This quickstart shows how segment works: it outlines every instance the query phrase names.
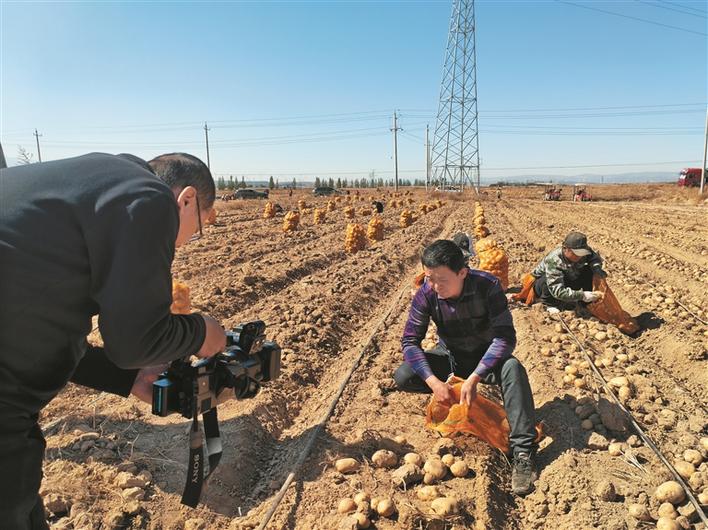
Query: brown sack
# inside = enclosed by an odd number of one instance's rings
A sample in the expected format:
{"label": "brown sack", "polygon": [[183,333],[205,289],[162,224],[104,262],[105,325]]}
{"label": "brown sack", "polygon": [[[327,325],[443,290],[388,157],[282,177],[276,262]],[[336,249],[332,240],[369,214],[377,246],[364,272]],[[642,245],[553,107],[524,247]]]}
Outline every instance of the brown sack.
{"label": "brown sack", "polygon": [[535,292],[533,288],[536,279],[533,275],[529,273],[522,277],[522,287],[520,292],[512,295],[512,300],[524,302],[527,305],[532,305],[535,301]]}
{"label": "brown sack", "polygon": [[[510,427],[504,410],[501,405],[478,394],[470,406],[459,404],[463,379],[454,376],[447,381],[452,386],[452,390],[456,403],[451,406],[438,402],[433,394],[426,408],[426,427],[448,436],[457,433],[468,433],[472,435],[505,453],[509,453],[509,439]],[[537,442],[543,438],[541,424],[537,424],[536,428],[537,434]]]}
{"label": "brown sack", "polygon": [[605,279],[597,275],[593,275],[592,287],[593,291],[598,291],[603,293],[603,298],[596,302],[588,304],[588,309],[591,314],[603,322],[613,324],[622,332],[628,335],[636,333],[640,328],[638,322],[625,311],[622,308],[620,304],[609,287]]}

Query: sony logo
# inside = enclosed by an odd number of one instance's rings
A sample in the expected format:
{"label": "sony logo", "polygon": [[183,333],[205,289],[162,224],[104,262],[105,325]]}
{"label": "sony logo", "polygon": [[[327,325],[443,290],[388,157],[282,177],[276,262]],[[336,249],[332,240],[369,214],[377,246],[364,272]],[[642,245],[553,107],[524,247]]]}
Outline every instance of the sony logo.
{"label": "sony logo", "polygon": [[197,454],[196,453],[194,460],[192,471],[192,481],[193,483],[197,483],[199,482],[199,478],[200,464],[201,455]]}

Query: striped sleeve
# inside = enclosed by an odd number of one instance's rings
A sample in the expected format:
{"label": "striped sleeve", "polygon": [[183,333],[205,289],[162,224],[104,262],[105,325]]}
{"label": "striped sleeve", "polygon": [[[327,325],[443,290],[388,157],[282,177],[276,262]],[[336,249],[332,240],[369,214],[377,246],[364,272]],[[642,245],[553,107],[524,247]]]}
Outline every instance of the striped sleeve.
{"label": "striped sleeve", "polygon": [[490,345],[480,361],[474,372],[483,379],[497,367],[499,363],[511,356],[516,344],[516,336],[512,316],[509,310],[506,298],[499,282],[495,281],[488,293],[489,318],[494,337]]}
{"label": "striped sleeve", "polygon": [[424,380],[433,375],[433,373],[428,363],[421,345],[427,331],[430,320],[431,309],[428,299],[425,295],[425,291],[429,287],[425,284],[418,289],[418,290],[412,302],[408,318],[404,330],[402,340],[402,345],[404,361],[409,364],[415,373]]}

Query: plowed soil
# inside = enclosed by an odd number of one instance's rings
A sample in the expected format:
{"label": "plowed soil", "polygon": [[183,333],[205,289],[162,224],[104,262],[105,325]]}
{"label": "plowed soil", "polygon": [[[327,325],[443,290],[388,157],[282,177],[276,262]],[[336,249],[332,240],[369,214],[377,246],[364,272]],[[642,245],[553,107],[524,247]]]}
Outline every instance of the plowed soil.
{"label": "plowed soil", "polygon": [[[424,245],[460,231],[472,232],[474,194],[427,194],[422,190],[408,191],[395,198],[389,193],[366,190],[341,200],[322,225],[314,225],[311,213],[303,214],[300,228],[288,234],[282,230],[283,215],[262,219],[263,201],[217,202],[218,222],[206,229],[205,237],[179,250],[172,275],[190,286],[193,308],[219,318],[227,328],[258,317],[268,323],[267,335],[283,347],[283,375],[252,399],[224,403],[218,408],[224,455],[196,510],[179,504],[187,472],[189,420],[176,416],[153,417],[147,404],[70,385],[44,411],[40,420],[48,440],[43,491],[53,529],[237,529],[258,527],[306,445],[316,433],[315,444],[266,528],[329,529],[344,527],[346,516],[336,513],[339,500],[362,492],[392,499],[398,511],[391,517],[371,515],[371,529],[522,529],[651,528],[628,515],[629,504],[642,503],[657,518],[656,486],[671,477],[659,459],[627,428],[610,424],[605,415],[591,414],[592,427],[584,429],[578,410],[601,399],[600,388],[583,362],[581,350],[555,317],[537,306],[512,305],[518,341],[515,354],[529,373],[538,416],[547,431],[537,457],[540,475],[535,491],[523,499],[510,494],[510,463],[497,451],[472,437],[453,437],[454,449],[442,449],[439,436],[423,427],[426,396],[393,392],[391,374],[401,361],[400,339],[410,303],[412,278],[420,269],[419,258]],[[641,322],[643,329],[635,338],[622,335],[615,328],[567,311],[560,315],[585,347],[591,348],[605,378],[629,377],[632,393],[624,403],[670,462],[683,459],[685,449],[698,450],[704,461],[708,455],[700,440],[708,434],[708,204],[696,199],[697,193],[666,186],[598,186],[593,203],[542,202],[539,188],[505,189],[502,200],[494,199],[494,189],[481,196],[488,226],[509,257],[512,286],[572,229],[583,231],[605,260],[609,283],[624,308]],[[401,490],[392,478],[392,470],[376,468],[370,456],[382,447],[398,454],[453,451],[472,471],[464,478],[446,478],[438,486],[442,494],[459,500],[460,512],[447,518],[431,514],[430,503],[417,498],[418,486]],[[398,226],[403,205],[384,209],[385,239],[357,253],[346,254],[344,206],[351,203],[358,211],[354,222],[368,223],[371,198],[401,201],[417,213],[420,204],[443,200],[443,206],[420,217],[408,228]],[[276,190],[272,199],[289,212],[303,198],[309,208],[328,202],[299,191],[293,198]],[[316,431],[344,378],[352,366],[357,366],[323,432]],[[699,463],[689,481],[696,497],[708,487],[708,468]],[[563,383],[565,366],[575,363],[585,377],[582,388]],[[676,505],[684,528],[699,527],[697,515],[686,502]],[[335,460],[351,456],[362,464],[356,473],[343,475],[334,469]],[[614,439],[625,443],[622,456],[611,456],[605,446]],[[139,491],[126,489],[126,478],[134,477]],[[616,495],[601,494],[610,481]],[[495,388],[484,388],[487,396],[498,396]]]}

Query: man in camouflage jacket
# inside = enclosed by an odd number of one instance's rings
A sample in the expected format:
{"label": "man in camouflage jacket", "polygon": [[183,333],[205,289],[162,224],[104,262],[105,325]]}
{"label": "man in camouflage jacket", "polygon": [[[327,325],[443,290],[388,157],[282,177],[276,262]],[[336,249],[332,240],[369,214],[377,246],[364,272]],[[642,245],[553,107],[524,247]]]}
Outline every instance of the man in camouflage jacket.
{"label": "man in camouflage jacket", "polygon": [[584,234],[577,232],[570,232],[566,237],[562,246],[558,247],[545,256],[531,274],[536,278],[534,285],[534,291],[537,299],[543,303],[565,309],[571,307],[578,302],[590,303],[598,300],[602,295],[598,292],[592,291],[592,274],[597,274],[604,278],[608,276],[602,268],[602,258],[587,243],[587,238]]}

